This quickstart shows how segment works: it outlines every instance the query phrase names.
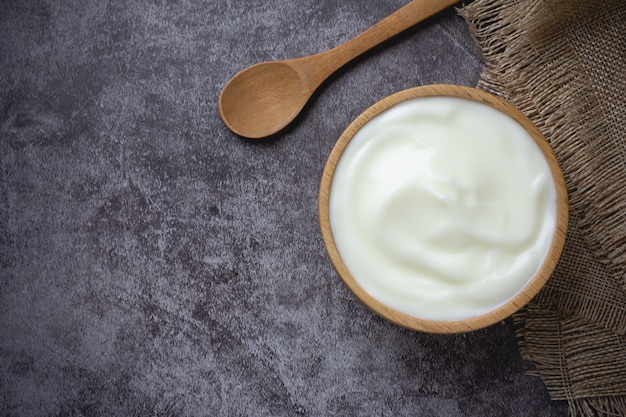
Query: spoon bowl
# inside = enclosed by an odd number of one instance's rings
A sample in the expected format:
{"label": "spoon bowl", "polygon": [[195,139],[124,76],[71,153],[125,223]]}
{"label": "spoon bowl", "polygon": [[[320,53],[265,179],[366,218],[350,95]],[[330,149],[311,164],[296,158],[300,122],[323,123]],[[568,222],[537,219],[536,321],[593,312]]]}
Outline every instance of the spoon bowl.
{"label": "spoon bowl", "polygon": [[288,62],[278,61],[256,64],[236,74],[223,90],[219,100],[219,110],[221,118],[229,129],[241,136],[256,139],[269,136],[284,128],[295,119],[307,102],[313,92],[304,82],[297,71]]}

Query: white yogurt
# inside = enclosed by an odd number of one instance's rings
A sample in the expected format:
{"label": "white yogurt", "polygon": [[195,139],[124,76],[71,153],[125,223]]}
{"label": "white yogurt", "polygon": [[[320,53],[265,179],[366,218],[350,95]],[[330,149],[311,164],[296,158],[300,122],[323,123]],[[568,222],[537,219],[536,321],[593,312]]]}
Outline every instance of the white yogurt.
{"label": "white yogurt", "polygon": [[453,321],[477,316],[497,308],[523,289],[544,261],[553,237],[556,219],[556,192],[549,167],[539,148],[522,126],[505,114],[490,107],[470,100],[448,97],[427,97],[410,100],[395,106],[369,121],[353,138],[344,151],[334,173],[330,194],[330,218],[332,234],[343,262],[361,287],[380,302],[409,315],[428,320]]}

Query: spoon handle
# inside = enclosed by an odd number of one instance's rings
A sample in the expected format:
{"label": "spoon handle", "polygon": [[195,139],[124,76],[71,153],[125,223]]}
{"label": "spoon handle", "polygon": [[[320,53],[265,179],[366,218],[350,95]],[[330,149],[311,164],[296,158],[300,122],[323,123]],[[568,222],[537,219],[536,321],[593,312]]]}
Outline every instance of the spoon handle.
{"label": "spoon handle", "polygon": [[[313,73],[307,74],[309,81],[313,84],[319,84],[339,68],[370,49],[458,2],[460,0],[413,0],[389,16],[355,37],[334,48],[316,55],[295,59],[304,67],[308,67]],[[309,65],[309,61],[315,61],[313,68]]]}

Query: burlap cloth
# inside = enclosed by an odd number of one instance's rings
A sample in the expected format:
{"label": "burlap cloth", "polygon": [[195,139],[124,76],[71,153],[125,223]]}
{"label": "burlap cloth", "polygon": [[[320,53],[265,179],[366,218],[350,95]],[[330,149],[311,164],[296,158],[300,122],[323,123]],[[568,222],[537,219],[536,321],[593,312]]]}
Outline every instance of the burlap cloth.
{"label": "burlap cloth", "polygon": [[543,379],[553,399],[568,401],[571,416],[626,416],[626,0],[477,0],[459,11],[469,24],[487,65],[478,86],[502,97],[518,107],[541,129],[555,151],[564,171],[571,204],[569,235],[561,261],[546,287],[526,309],[515,316],[519,346],[522,356],[534,364],[535,370],[531,372]]}

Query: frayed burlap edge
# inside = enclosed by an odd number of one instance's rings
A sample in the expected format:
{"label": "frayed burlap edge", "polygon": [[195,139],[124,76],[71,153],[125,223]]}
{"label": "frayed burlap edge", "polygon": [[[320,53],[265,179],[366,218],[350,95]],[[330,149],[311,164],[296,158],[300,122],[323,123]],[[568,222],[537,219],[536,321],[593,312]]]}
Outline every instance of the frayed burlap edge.
{"label": "frayed burlap edge", "polygon": [[516,331],[521,357],[536,364],[537,369],[528,373],[542,378],[553,400],[563,400],[568,402],[571,416],[577,417],[616,416],[626,416],[626,362],[623,355],[626,345],[626,336],[612,333],[583,320],[573,317],[562,317],[554,311],[545,310],[532,303],[524,311],[515,317]]}
{"label": "frayed burlap edge", "polygon": [[[569,29],[578,23],[580,13],[587,15],[617,11],[625,18],[610,27],[611,40],[618,34],[618,47],[626,42],[624,37],[626,18],[621,0],[600,3],[578,0],[557,3],[550,0],[478,0],[458,12],[466,19],[487,63],[478,87],[503,97],[531,118],[548,139],[563,167],[570,196],[572,219],[564,256],[572,257],[561,262],[547,286],[527,309],[516,315],[520,353],[537,367],[533,374],[542,378],[553,399],[568,401],[571,416],[626,416],[626,344],[624,340],[626,307],[624,291],[626,287],[626,162],[625,129],[615,129],[615,123],[607,128],[604,117],[607,111],[622,112],[626,104],[620,91],[626,90],[623,78],[618,80],[617,93],[602,95],[602,87],[614,86],[602,79],[599,87],[590,81],[589,70],[579,58],[580,51],[568,44]],[[623,72],[626,47],[608,66]],[[592,25],[586,35],[599,36],[602,25]],[[626,119],[620,112],[613,120],[619,123]]]}

